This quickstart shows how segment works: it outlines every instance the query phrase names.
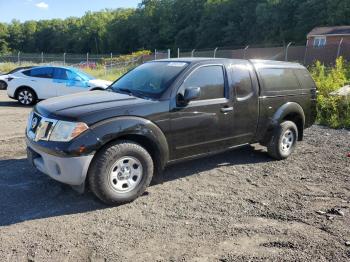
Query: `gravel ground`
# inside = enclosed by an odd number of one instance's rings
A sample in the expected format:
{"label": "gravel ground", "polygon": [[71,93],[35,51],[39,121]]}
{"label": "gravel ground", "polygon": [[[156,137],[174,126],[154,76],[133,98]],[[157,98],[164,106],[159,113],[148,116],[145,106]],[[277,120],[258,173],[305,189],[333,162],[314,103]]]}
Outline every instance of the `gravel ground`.
{"label": "gravel ground", "polygon": [[0,93],[0,261],[194,261],[282,261],[343,261],[350,260],[350,233],[350,158],[346,156],[350,149],[350,132],[345,130],[334,130],[318,126],[314,126],[306,131],[305,140],[299,144],[293,156],[284,161],[273,161],[266,154],[264,148],[250,146],[218,155],[171,166],[166,171],[163,183],[153,184],[143,196],[132,203],[112,208],[103,205],[90,193],[79,195],[68,187],[52,180],[36,171],[28,165],[25,158],[24,129],[29,108],[22,107],[7,98],[4,90]]}

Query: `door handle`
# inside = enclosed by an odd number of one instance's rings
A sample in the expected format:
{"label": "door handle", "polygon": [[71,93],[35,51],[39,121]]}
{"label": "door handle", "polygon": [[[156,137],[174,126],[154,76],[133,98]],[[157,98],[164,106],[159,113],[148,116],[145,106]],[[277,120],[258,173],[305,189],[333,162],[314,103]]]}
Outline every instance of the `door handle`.
{"label": "door handle", "polygon": [[233,107],[225,107],[221,108],[221,110],[222,113],[226,113],[232,111],[233,111]]}

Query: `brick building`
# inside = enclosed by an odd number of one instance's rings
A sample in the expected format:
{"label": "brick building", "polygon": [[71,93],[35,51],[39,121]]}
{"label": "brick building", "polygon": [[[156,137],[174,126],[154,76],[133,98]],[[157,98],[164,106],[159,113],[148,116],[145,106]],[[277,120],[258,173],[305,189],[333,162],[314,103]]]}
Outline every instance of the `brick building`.
{"label": "brick building", "polygon": [[350,26],[335,26],[331,27],[317,27],[312,30],[307,36],[307,46],[310,47],[318,47],[333,46],[341,44],[346,44],[350,45]]}

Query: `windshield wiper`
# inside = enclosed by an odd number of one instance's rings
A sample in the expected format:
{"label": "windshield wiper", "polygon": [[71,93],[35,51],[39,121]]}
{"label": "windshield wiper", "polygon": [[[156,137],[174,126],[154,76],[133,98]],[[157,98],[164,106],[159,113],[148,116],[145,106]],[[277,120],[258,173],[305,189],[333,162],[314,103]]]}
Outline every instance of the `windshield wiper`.
{"label": "windshield wiper", "polygon": [[127,88],[118,88],[115,90],[120,91],[125,93],[129,93],[127,94],[131,95],[133,94],[133,91]]}
{"label": "windshield wiper", "polygon": [[117,88],[112,90],[117,92],[119,91],[125,93],[126,93],[131,96],[137,96],[135,97],[144,96],[144,93],[140,91],[126,88]]}

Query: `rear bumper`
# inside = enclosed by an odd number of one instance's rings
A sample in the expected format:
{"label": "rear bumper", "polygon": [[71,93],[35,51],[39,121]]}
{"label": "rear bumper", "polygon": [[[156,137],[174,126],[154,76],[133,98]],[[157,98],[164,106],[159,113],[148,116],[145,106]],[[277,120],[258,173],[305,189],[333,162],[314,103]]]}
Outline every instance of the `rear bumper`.
{"label": "rear bumper", "polygon": [[82,156],[74,157],[65,157],[55,156],[34,148],[27,143],[27,153],[28,161],[36,168],[43,173],[60,182],[74,186],[82,185],[85,181],[89,166],[92,160],[93,155]]}
{"label": "rear bumper", "polygon": [[7,91],[6,89],[8,97],[13,98],[11,99],[15,99],[15,91],[9,84],[7,87]]}

